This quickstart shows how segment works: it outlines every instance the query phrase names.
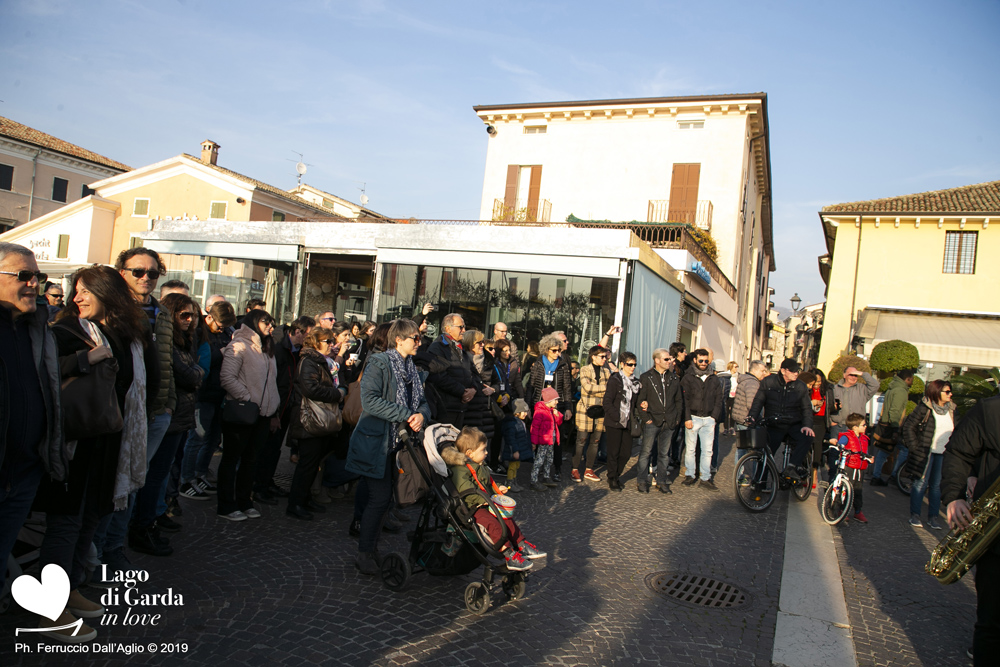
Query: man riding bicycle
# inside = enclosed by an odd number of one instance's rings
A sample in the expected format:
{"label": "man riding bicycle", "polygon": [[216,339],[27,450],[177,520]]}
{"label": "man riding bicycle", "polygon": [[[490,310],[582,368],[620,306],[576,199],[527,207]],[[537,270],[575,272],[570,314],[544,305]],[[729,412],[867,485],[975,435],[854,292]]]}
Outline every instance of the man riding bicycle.
{"label": "man riding bicycle", "polygon": [[773,456],[787,435],[790,439],[790,444],[793,448],[788,467],[782,472],[782,476],[801,482],[809,472],[801,465],[813,445],[814,431],[808,426],[814,422],[809,390],[806,385],[798,380],[800,365],[793,359],[785,359],[781,364],[779,373],[768,376],[761,383],[748,414],[751,421],[759,421],[762,410],[764,411],[769,446]]}

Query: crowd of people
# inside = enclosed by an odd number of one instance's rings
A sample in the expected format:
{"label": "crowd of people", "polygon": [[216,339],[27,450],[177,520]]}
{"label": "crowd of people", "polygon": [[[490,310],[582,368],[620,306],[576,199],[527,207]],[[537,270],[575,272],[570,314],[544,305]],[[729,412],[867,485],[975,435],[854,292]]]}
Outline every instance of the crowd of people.
{"label": "crowd of people", "polygon": [[[170,557],[186,502],[215,501],[219,520],[238,523],[263,518],[257,506],[285,504],[288,518],[309,522],[335,499],[354,496],[349,533],[359,541],[355,567],[368,576],[379,572],[378,539],[382,532],[398,532],[408,517],[394,505],[395,455],[406,432],[416,434],[431,423],[450,423],[463,431],[452,457],[461,483],[486,488],[484,473],[504,478],[503,493],[542,492],[561,485],[566,461],[569,485],[602,482],[618,493],[636,443],[635,491],[671,494],[671,470],[684,470],[683,485],[716,492],[720,434],[737,435],[736,458],[762,436],[773,451],[786,441],[792,452],[783,475],[803,483],[823,484],[834,473],[830,445],[840,442],[874,464],[871,484],[880,486],[888,448],[866,451],[867,407],[880,382],[853,367],[834,385],[817,369],[804,372],[789,358],[773,373],[758,359],[741,372],[738,363],[715,361],[712,352],[675,343],[655,350],[644,373],[635,354],[622,350],[613,362],[609,341],[623,331],[614,326],[577,361],[570,354],[567,333],[556,330],[518,351],[503,321],[485,330],[468,329],[461,313],[444,315],[438,336],[427,336],[429,303],[414,320],[339,323],[332,311],[301,317],[283,327],[253,298],[240,316],[221,294],[197,304],[182,281],[157,282],[167,271],[157,252],[139,246],[122,252],[113,267],[95,265],[73,274],[66,293],[38,271],[32,251],[15,244],[0,244],[0,563],[5,561],[31,508],[47,514],[39,565],[58,564],[69,574],[72,595],[58,620],[40,619],[40,627],[57,627],[101,616],[104,608],[80,592],[96,562],[112,573],[132,569],[127,549],[159,557]],[[942,498],[953,524],[968,520],[951,486],[941,481],[950,469],[945,449],[955,429],[950,384],[939,380],[928,383],[923,401],[907,416],[903,415],[914,372],[902,370],[889,386],[879,422],[883,442],[897,442],[891,475],[911,478],[911,523],[920,526],[924,494],[929,497],[928,528],[937,529]],[[507,555],[510,568],[525,569],[543,553],[518,533]],[[276,469],[286,445],[295,466],[289,489],[275,482]],[[47,636],[64,641],[92,640],[97,632],[85,624],[80,632],[49,630]],[[858,492],[854,519],[867,523]],[[223,451],[215,472],[210,465],[219,447]],[[811,449],[815,470],[802,467]]]}

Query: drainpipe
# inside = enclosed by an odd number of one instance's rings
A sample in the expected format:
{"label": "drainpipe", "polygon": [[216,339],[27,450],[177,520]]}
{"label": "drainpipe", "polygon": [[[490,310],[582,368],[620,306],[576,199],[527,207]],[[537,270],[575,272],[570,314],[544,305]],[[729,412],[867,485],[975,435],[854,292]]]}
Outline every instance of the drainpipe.
{"label": "drainpipe", "polygon": [[27,222],[30,222],[32,218],[32,213],[33,195],[35,187],[37,165],[37,161],[41,151],[38,149],[33,159],[33,170],[29,198],[28,213]]}
{"label": "drainpipe", "polygon": [[851,335],[845,350],[848,353],[856,333],[857,319],[855,310],[860,258],[861,240],[863,225],[863,216],[858,216],[858,235],[855,264],[853,290],[852,295],[851,316],[852,320]]}

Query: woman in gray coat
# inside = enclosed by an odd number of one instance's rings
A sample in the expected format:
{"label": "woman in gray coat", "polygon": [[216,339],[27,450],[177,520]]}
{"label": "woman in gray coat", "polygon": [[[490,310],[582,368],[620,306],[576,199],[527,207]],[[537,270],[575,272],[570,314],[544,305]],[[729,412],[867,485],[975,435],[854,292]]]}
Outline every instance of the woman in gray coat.
{"label": "woman in gray coat", "polygon": [[420,337],[417,325],[407,318],[395,321],[388,332],[389,350],[369,357],[360,385],[362,414],[352,435],[346,465],[347,470],[362,476],[356,494],[356,502],[362,504],[359,545],[356,566],[363,574],[374,575],[379,571],[379,558],[376,550],[378,537],[386,514],[392,502],[394,458],[399,445],[399,429],[404,426],[415,432],[421,431],[430,414],[420,377],[412,359],[419,345]]}

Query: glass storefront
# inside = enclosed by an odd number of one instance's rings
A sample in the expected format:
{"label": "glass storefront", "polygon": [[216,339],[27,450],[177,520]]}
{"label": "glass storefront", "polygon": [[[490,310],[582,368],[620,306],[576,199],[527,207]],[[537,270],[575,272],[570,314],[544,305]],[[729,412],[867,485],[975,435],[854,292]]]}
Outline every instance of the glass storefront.
{"label": "glass storefront", "polygon": [[558,330],[566,331],[573,357],[580,360],[590,347],[597,344],[614,321],[618,279],[580,277],[496,270],[453,268],[392,264],[382,264],[377,320],[381,322],[400,317],[412,318],[428,301],[437,308],[429,317],[429,334],[434,335],[440,332],[441,317],[451,312],[461,313],[469,329],[479,329],[490,335],[493,323],[504,321],[519,350],[524,350],[528,341],[539,341],[545,334]]}

